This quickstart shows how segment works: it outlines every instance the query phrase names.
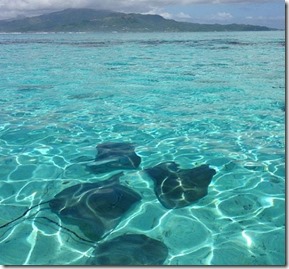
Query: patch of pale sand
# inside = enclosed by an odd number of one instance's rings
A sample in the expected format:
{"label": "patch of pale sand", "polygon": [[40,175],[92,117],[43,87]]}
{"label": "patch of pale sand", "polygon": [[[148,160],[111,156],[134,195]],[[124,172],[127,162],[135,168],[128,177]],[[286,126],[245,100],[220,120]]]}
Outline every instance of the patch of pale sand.
{"label": "patch of pale sand", "polygon": [[86,258],[83,253],[91,246],[76,241],[72,239],[70,234],[66,233],[63,233],[46,223],[45,225],[41,227],[46,229],[40,229],[30,221],[28,220],[20,225],[13,226],[7,230],[1,238],[0,250],[1,254],[0,262],[4,265],[52,265],[79,264],[83,264]]}
{"label": "patch of pale sand", "polygon": [[[207,214],[205,209],[198,211],[192,211],[195,216],[204,221],[213,232],[217,231],[216,226],[219,226],[219,233],[215,234],[213,242],[213,256],[211,260],[211,264],[216,265],[281,265],[285,263],[285,203],[281,189],[280,182],[261,181],[261,184],[256,184],[254,188],[248,190],[238,194],[229,191],[221,193],[215,203],[218,215],[209,214],[215,210],[207,208]],[[216,225],[208,224],[216,217],[215,221]],[[222,220],[228,220],[227,225],[222,224]],[[274,189],[275,193],[270,190]]]}
{"label": "patch of pale sand", "polygon": [[259,222],[267,223],[272,227],[285,227],[286,223],[286,215],[285,217],[286,207],[285,200],[283,199],[274,198],[270,198],[271,206],[264,207],[262,211],[258,214],[258,218]]}
{"label": "patch of pale sand", "polygon": [[281,265],[285,266],[286,258],[286,238],[285,227],[268,227],[268,229],[261,230],[257,229],[256,230],[252,229],[245,231],[246,235],[250,238],[252,242],[250,246],[250,250],[254,256],[258,257],[258,264],[261,264],[262,258],[266,257],[266,265],[275,265],[273,266]]}
{"label": "patch of pale sand", "polygon": [[174,256],[171,256],[168,262],[169,265],[190,265],[195,266],[202,265],[206,265],[210,264],[211,259],[212,255],[212,247],[208,246],[200,246],[199,248],[192,251],[189,250],[180,252],[180,253]]}
{"label": "patch of pale sand", "polygon": [[257,210],[261,210],[262,206],[259,201],[257,196],[254,195],[249,193],[240,193],[235,194],[231,193],[231,196],[229,196],[222,200],[222,197],[219,198],[219,202],[217,206],[222,215],[231,218],[242,218],[242,219],[251,217],[255,215]]}
{"label": "patch of pale sand", "polygon": [[5,231],[1,237],[0,246],[0,254],[1,252],[0,260],[1,265],[23,265],[25,262],[28,254],[31,248],[30,244],[27,242],[26,238],[31,232],[31,225],[22,225],[20,229],[18,225],[12,228]]}
{"label": "patch of pale sand", "polygon": [[223,242],[221,242],[215,245],[212,252],[211,265],[264,265],[268,264],[268,260],[267,256],[259,257],[255,255],[248,249],[246,245],[240,243],[238,239],[237,238],[235,242],[231,240]]}
{"label": "patch of pale sand", "polygon": [[183,216],[180,214],[177,215],[172,213],[166,216],[163,220],[160,229],[163,237],[163,241],[170,247],[172,256],[173,255],[177,254],[181,251],[185,251],[195,249],[205,245],[210,244],[210,240],[211,236],[210,231],[202,223],[195,219],[190,217]]}
{"label": "patch of pale sand", "polygon": [[214,240],[213,255],[211,262],[212,265],[285,265],[285,229],[279,228],[275,228],[263,225],[256,225],[253,227],[243,228],[241,232],[235,233],[232,232],[230,236],[219,236]]}
{"label": "patch of pale sand", "polygon": [[239,169],[232,171],[228,171],[222,170],[217,173],[214,177],[212,182],[209,186],[209,190],[214,191],[216,191],[216,195],[214,197],[218,196],[223,192],[233,190],[236,194],[236,190],[242,190],[247,189],[254,188],[257,183],[256,180],[256,175],[252,176],[252,172],[249,171],[244,169]]}

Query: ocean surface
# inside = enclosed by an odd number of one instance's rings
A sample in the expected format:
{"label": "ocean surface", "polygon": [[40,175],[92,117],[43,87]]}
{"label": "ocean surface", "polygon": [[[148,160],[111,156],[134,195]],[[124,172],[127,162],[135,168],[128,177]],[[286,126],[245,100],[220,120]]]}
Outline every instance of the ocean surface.
{"label": "ocean surface", "polygon": [[[161,242],[169,249],[163,265],[285,265],[285,31],[267,32],[185,33],[100,33],[0,34],[0,254],[0,265],[89,265],[98,245],[119,236],[129,234],[142,234]],[[101,240],[91,243],[76,224],[66,224],[46,203],[62,190],[78,184],[104,181],[122,170],[121,183],[137,193],[142,197]],[[164,162],[176,162],[181,169],[190,169],[206,164],[216,171],[204,197],[182,208],[165,208],[156,197],[153,180],[143,171]],[[94,172],[86,168],[98,155],[96,146],[109,142],[132,143],[136,154],[141,157],[141,164],[136,169],[113,169],[104,173]],[[154,263],[149,257],[140,257],[144,264]]]}

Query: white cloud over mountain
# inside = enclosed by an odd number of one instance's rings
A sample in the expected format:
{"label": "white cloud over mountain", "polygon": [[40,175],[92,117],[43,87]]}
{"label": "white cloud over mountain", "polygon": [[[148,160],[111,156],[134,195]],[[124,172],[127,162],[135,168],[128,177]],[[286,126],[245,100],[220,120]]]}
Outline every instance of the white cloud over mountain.
{"label": "white cloud over mountain", "polygon": [[[168,0],[107,0],[103,1],[95,0],[67,0],[63,1],[55,0],[0,0],[0,19],[6,17],[14,17],[18,15],[38,15],[47,12],[69,8],[85,8],[104,9],[127,12],[139,12],[143,13],[152,11],[153,10],[157,10],[161,11],[165,6],[183,5],[183,6],[195,4],[212,4],[245,3],[251,3],[280,2],[280,0],[209,0],[174,0],[176,1]],[[184,13],[179,13],[178,17],[184,19],[188,15]],[[170,16],[168,12],[166,16]]]}

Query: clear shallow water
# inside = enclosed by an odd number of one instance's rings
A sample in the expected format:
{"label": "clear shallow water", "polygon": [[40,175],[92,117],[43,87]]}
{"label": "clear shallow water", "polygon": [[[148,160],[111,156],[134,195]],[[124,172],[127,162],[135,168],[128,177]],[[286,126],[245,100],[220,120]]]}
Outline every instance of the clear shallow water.
{"label": "clear shallow water", "polygon": [[[285,40],[283,32],[236,32],[230,33],[120,34],[0,34],[0,107],[0,226],[19,216],[29,207],[50,199],[63,189],[81,182],[93,182],[108,178],[114,173],[98,175],[84,170],[83,156],[93,158],[96,154],[95,145],[106,142],[133,142],[142,161],[139,169],[126,171],[120,181],[142,195],[142,202],[132,209],[105,240],[127,233],[141,233],[164,242],[170,250],[165,265],[281,265],[285,263],[285,114],[283,110],[285,102]],[[0,264],[35,265],[84,265],[93,251],[91,245],[77,239],[68,231],[40,218],[44,216],[58,222],[58,217],[48,209],[37,212],[39,206],[18,221],[0,230]],[[167,210],[159,203],[154,193],[152,180],[141,170],[166,161],[176,161],[183,168],[190,168],[203,164],[210,164],[217,172],[209,186],[208,195],[190,206],[180,209]],[[74,225],[69,228],[81,234]]]}

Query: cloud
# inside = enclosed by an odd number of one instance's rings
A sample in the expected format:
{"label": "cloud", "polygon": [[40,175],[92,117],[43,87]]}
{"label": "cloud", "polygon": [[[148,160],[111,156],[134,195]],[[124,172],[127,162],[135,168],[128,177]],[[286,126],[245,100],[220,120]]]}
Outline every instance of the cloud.
{"label": "cloud", "polygon": [[226,12],[218,12],[217,14],[212,17],[212,19],[226,21],[224,20],[229,20],[233,18],[233,17],[230,13]]}
{"label": "cloud", "polygon": [[253,20],[257,22],[260,21],[260,22],[265,21],[263,22],[268,21],[284,21],[285,23],[285,16],[254,16],[256,17],[251,16],[248,16],[244,18],[248,20]]}
{"label": "cloud", "polygon": [[156,14],[161,16],[167,19],[171,19],[180,21],[185,20],[191,19],[192,17],[190,15],[183,12],[180,12],[175,14],[167,12],[160,8],[156,8],[152,10],[151,10],[148,12],[144,12],[141,14]]}
{"label": "cloud", "polygon": [[0,0],[0,19],[17,16],[18,15],[24,15],[31,16],[53,11],[69,8],[84,8],[105,9],[124,12],[137,12],[142,13],[149,12],[153,10],[158,10],[163,13],[156,13],[167,17],[182,19],[189,18],[187,14],[181,12],[177,14],[172,14],[164,12],[163,9],[167,6],[186,6],[194,4],[213,4],[246,3],[269,3],[276,2],[280,3],[280,0],[107,0],[103,1],[95,0],[67,0],[63,1],[57,0]]}
{"label": "cloud", "polygon": [[180,13],[176,14],[176,18],[179,19],[191,19],[191,16],[190,15],[183,12],[178,12]]}
{"label": "cloud", "polygon": [[167,19],[172,19],[173,17],[173,15],[172,14],[165,11],[161,8],[154,8],[152,9],[147,12],[141,12],[141,14],[159,15]]}
{"label": "cloud", "polygon": [[71,0],[66,1],[50,0],[0,0],[0,17],[11,17],[17,15],[23,15],[32,16],[41,14],[47,12],[59,10],[67,8],[76,8],[85,7],[88,1],[76,0],[77,1]]}

